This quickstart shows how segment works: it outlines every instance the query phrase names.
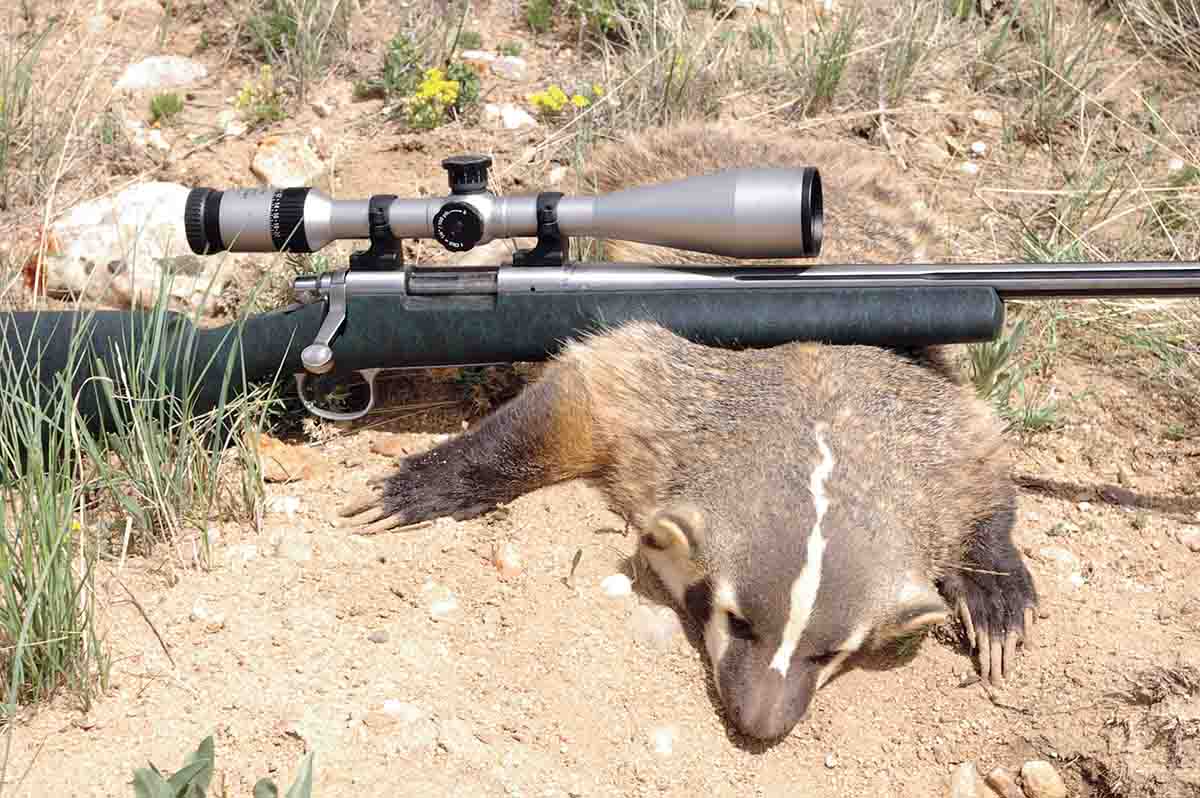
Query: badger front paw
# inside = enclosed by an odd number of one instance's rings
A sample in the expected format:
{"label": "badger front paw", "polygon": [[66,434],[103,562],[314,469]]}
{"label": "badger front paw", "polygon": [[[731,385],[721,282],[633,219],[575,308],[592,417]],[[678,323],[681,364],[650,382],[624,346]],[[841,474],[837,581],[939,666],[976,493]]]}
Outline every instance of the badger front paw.
{"label": "badger front paw", "polygon": [[943,580],[942,593],[962,624],[968,644],[978,664],[981,679],[999,687],[1015,670],[1019,647],[1030,647],[1038,602],[1038,597],[1032,576],[1011,537],[1014,513],[1006,512],[998,514],[985,524],[969,549],[964,563]]}
{"label": "badger front paw", "polygon": [[354,497],[338,508],[338,527],[351,528],[363,535],[396,530],[446,516],[461,520],[483,514],[493,506],[486,495],[476,490],[477,484],[464,469],[464,461],[455,450],[462,447],[444,444],[426,452],[405,458],[392,474],[369,481],[369,490]]}

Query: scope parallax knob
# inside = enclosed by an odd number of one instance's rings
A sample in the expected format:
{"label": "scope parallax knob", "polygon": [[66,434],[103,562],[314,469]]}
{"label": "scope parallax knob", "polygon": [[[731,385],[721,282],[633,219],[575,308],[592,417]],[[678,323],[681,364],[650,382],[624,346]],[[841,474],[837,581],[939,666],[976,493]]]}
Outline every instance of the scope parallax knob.
{"label": "scope parallax knob", "polygon": [[473,248],[483,238],[483,221],[475,208],[464,202],[447,202],[438,211],[432,220],[433,236],[446,249],[455,252],[465,252]]}
{"label": "scope parallax knob", "polygon": [[449,157],[443,160],[442,167],[447,170],[450,189],[455,194],[477,193],[487,191],[488,170],[492,163],[492,159],[488,156],[476,155],[459,155]]}

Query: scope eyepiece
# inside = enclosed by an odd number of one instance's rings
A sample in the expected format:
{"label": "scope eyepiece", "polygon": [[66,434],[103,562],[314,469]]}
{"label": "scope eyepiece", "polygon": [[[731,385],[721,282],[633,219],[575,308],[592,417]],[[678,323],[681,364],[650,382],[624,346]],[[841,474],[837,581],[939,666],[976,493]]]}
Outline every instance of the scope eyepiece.
{"label": "scope eyepiece", "polygon": [[184,218],[185,234],[190,247],[195,254],[202,255],[210,254],[226,249],[220,235],[219,212],[222,191],[199,186],[189,191],[185,201]]}
{"label": "scope eyepiece", "polygon": [[245,189],[226,191],[200,187],[190,190],[185,200],[184,215],[185,235],[194,254],[208,255],[234,247],[239,251],[313,252],[314,248],[308,238],[305,223],[305,206],[312,187],[298,187],[278,189]]}

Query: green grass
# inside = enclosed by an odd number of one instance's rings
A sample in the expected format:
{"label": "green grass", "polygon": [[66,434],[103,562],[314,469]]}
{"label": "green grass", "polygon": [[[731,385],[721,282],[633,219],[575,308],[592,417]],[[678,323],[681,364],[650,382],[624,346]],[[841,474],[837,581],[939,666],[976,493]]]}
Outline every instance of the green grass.
{"label": "green grass", "polygon": [[[6,329],[5,337],[19,349],[13,364],[0,372],[0,583],[0,662],[9,680],[3,715],[9,719],[22,704],[44,700],[69,687],[85,707],[107,679],[107,654],[96,634],[92,593],[95,568],[133,552],[172,551],[177,542],[199,543],[184,564],[205,567],[210,563],[207,532],[215,521],[251,522],[259,515],[263,494],[254,438],[264,426],[273,403],[274,383],[252,387],[239,396],[228,390],[234,381],[233,361],[191,357],[190,335],[176,334],[164,304],[170,288],[165,281],[159,301],[138,324],[137,345],[118,344],[107,367],[92,367],[90,385],[112,413],[112,425],[95,433],[83,423],[72,384],[91,362],[83,346],[93,315],[81,310],[66,364],[39,355],[41,343]],[[200,408],[197,376],[202,369],[222,380],[214,409]],[[241,345],[239,325],[229,331],[236,348]],[[43,376],[53,388],[38,393]],[[52,383],[51,367],[61,371]]]}

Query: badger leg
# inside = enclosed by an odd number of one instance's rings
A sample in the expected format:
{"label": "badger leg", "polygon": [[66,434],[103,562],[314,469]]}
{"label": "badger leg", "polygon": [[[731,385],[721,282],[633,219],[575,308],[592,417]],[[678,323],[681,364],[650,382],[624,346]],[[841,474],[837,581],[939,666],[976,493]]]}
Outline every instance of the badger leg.
{"label": "badger leg", "polygon": [[593,425],[581,383],[567,364],[555,364],[544,376],[486,418],[474,429],[440,444],[427,451],[404,458],[395,473],[375,482],[374,490],[339,507],[340,527],[357,527],[366,534],[385,531],[444,516],[460,520],[481,515],[528,492],[564,480],[588,474],[594,466]]}
{"label": "badger leg", "polygon": [[1011,536],[1016,516],[1015,507],[1009,507],[984,520],[977,526],[962,567],[947,574],[939,586],[950,607],[955,610],[964,627],[968,642],[978,662],[981,678],[998,686],[1014,672],[1017,644],[1029,645],[1038,599],[1032,577]]}

